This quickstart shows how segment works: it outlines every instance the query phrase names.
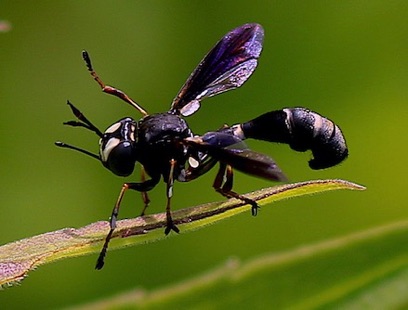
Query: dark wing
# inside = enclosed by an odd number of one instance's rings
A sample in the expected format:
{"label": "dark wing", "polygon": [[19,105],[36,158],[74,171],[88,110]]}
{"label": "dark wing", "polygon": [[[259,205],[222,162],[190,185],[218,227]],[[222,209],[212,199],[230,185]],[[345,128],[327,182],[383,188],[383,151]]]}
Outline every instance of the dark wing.
{"label": "dark wing", "polygon": [[277,165],[273,159],[264,154],[253,151],[249,149],[241,149],[237,148],[236,149],[234,145],[227,148],[215,149],[208,152],[217,159],[230,165],[234,168],[242,172],[246,173],[266,179],[277,181],[287,181],[286,177],[279,167]]}
{"label": "dark wing", "polygon": [[257,65],[257,60],[261,53],[264,34],[262,26],[258,24],[246,24],[237,28],[226,34],[204,58],[190,76],[173,101],[171,107],[171,111],[179,113],[185,116],[191,115],[199,109],[201,100],[241,86],[250,77]]}
{"label": "dark wing", "polygon": [[273,159],[266,155],[250,150],[243,141],[224,133],[218,132],[211,132],[199,137],[190,138],[186,139],[188,143],[195,146],[199,150],[206,153],[213,158],[217,160],[225,163],[242,172],[270,180],[279,181],[287,181],[287,178],[277,165]]}

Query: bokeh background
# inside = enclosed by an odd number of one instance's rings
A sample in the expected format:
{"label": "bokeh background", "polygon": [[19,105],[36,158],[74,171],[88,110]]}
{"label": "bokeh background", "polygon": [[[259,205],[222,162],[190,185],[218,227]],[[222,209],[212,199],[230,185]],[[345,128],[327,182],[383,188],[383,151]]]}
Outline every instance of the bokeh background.
{"label": "bokeh background", "polygon": [[[265,29],[264,49],[258,69],[243,88],[206,100],[199,113],[187,118],[191,128],[198,133],[253,118],[264,112],[289,106],[305,106],[337,121],[346,136],[351,156],[342,165],[325,171],[311,171],[306,163],[311,155],[292,152],[287,146],[251,141],[250,147],[272,156],[292,181],[326,178],[342,178],[368,186],[366,192],[335,192],[287,201],[263,209],[255,219],[247,213],[195,232],[171,237],[156,243],[110,252],[104,270],[98,273],[93,269],[96,255],[60,261],[33,271],[21,286],[0,292],[1,308],[30,309],[40,306],[44,309],[80,304],[138,287],[152,289],[178,282],[219,265],[231,256],[244,260],[263,254],[277,251],[408,218],[407,176],[408,66],[408,5],[406,1],[155,1],[0,1],[0,19],[11,23],[11,30],[0,34],[0,156],[1,244],[65,227],[79,227],[108,217],[124,179],[114,176],[96,161],[80,154],[54,147],[53,141],[60,140],[97,152],[97,136],[84,130],[62,126],[62,122],[74,118],[65,103],[68,98],[102,129],[124,116],[140,117],[137,112],[116,98],[103,94],[90,77],[81,58],[82,48],[89,51],[96,69],[105,82],[125,91],[151,113],[165,111],[183,83],[208,50],[229,30],[246,22],[260,22]],[[210,188],[216,172],[211,172],[195,182],[175,185],[173,204],[175,209],[223,199]],[[237,172],[235,190],[243,193],[273,184]],[[142,206],[138,193],[129,193],[124,200],[120,218],[135,217]],[[161,184],[150,193],[152,202],[149,212],[164,211],[165,187]],[[127,181],[139,179],[136,174]]]}

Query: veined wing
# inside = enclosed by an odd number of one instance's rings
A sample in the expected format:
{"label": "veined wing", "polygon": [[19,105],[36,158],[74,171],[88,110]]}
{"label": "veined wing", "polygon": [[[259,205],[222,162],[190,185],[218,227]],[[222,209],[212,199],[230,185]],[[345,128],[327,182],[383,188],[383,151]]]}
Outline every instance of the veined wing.
{"label": "veined wing", "polygon": [[242,172],[270,180],[279,181],[287,181],[286,177],[274,160],[267,155],[250,150],[244,142],[235,136],[220,132],[209,132],[202,136],[198,136],[186,139],[186,142],[194,146],[198,149],[206,153],[215,159],[230,165],[234,168]]}
{"label": "veined wing", "polygon": [[201,100],[241,86],[251,75],[254,71],[257,65],[257,60],[261,53],[264,34],[262,26],[254,23],[255,24],[245,24],[227,33],[203,59],[192,73],[173,101],[170,110],[186,116],[193,114],[199,109]]}

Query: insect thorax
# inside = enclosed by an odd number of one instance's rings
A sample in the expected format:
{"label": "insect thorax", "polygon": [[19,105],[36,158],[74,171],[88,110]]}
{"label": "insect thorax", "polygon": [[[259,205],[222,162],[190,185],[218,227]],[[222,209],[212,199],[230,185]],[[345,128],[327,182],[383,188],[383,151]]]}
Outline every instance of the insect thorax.
{"label": "insect thorax", "polygon": [[159,113],[147,116],[140,120],[138,124],[137,160],[142,164],[150,175],[157,173],[166,175],[170,160],[174,159],[177,163],[176,170],[182,169],[188,158],[188,147],[182,143],[184,139],[193,135],[185,120],[179,116],[169,113]]}

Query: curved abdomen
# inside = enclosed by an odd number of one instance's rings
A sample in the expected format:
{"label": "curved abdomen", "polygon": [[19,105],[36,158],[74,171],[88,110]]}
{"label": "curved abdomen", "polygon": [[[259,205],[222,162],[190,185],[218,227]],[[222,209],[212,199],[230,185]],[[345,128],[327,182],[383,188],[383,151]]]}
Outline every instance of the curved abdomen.
{"label": "curved abdomen", "polygon": [[258,117],[241,125],[242,132],[245,138],[251,138],[268,141],[288,144],[293,150],[301,152],[308,150],[312,150],[313,158],[309,162],[309,166],[313,169],[322,169],[334,166],[343,161],[348,155],[348,150],[345,139],[340,128],[333,122],[327,118],[317,113],[304,108],[286,108],[286,109],[269,112]]}

